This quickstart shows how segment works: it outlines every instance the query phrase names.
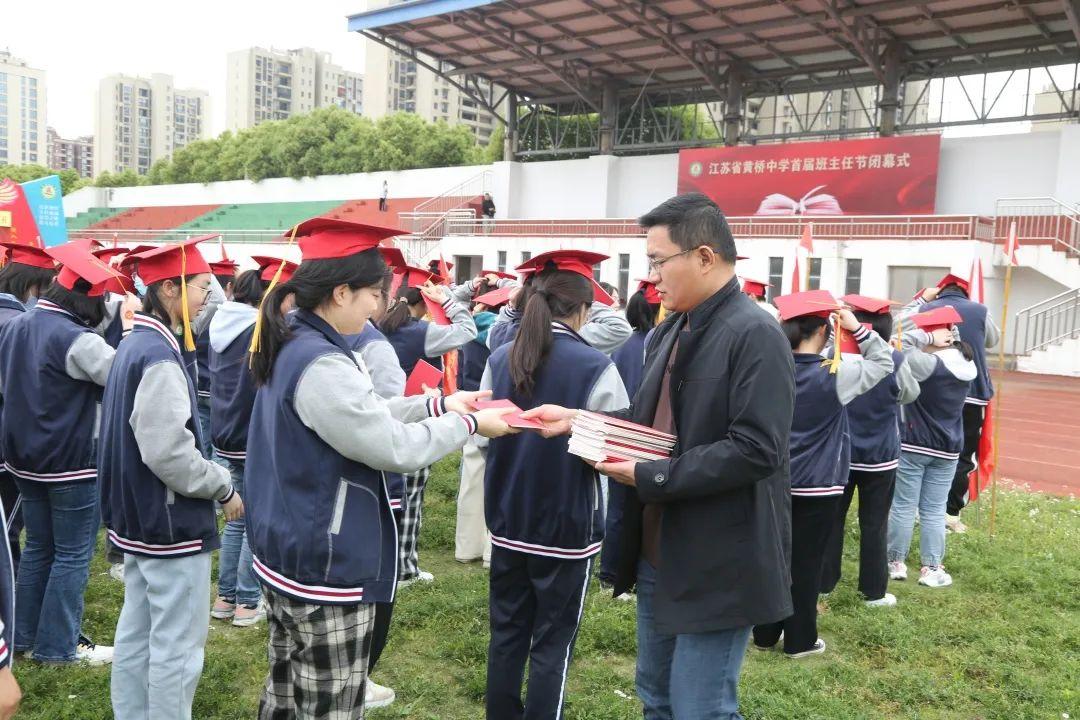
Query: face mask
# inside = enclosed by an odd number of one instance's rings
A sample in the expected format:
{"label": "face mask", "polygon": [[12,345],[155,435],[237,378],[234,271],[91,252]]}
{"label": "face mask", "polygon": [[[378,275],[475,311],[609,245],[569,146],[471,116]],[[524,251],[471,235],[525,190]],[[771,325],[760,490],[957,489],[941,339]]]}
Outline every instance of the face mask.
{"label": "face mask", "polygon": [[147,287],[138,275],[133,275],[133,281],[136,293],[140,298],[145,297],[147,291]]}

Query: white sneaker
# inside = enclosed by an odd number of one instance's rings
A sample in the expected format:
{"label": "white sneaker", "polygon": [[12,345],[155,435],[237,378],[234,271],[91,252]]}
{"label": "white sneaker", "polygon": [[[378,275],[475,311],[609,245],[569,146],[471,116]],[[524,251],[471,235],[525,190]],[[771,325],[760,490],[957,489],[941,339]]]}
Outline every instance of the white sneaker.
{"label": "white sneaker", "polygon": [[901,561],[890,561],[888,564],[889,577],[893,580],[898,580],[902,581],[907,579],[908,570],[906,564]]}
{"label": "white sneaker", "polygon": [[959,516],[954,516],[946,514],[945,521],[946,531],[955,534],[965,534],[967,531],[967,527],[961,520]]}
{"label": "white sneaker", "polygon": [[86,665],[93,666],[101,666],[112,663],[113,659],[113,647],[109,646],[101,646],[86,642],[80,642],[76,650],[76,660]]}
{"label": "white sneaker", "polygon": [[406,580],[399,580],[397,584],[399,589],[407,587],[417,582],[429,583],[434,581],[434,577],[432,573],[426,571],[420,570],[416,577]]}
{"label": "white sneaker", "polygon": [[922,566],[918,584],[933,588],[940,588],[952,585],[952,577],[945,570],[943,566],[938,566],[932,567]]}
{"label": "white sneaker", "polygon": [[395,701],[396,697],[395,691],[391,688],[380,685],[368,678],[365,687],[365,696],[364,705],[365,709],[382,708],[390,705]]}
{"label": "white sneaker", "polygon": [[626,592],[614,597],[614,599],[619,601],[626,602],[636,602],[636,594]]}
{"label": "white sneaker", "polygon": [[125,582],[124,563],[115,563],[110,566],[109,575],[115,580],[122,583]]}
{"label": "white sneaker", "polygon": [[815,655],[824,653],[826,649],[826,644],[822,639],[818,638],[811,649],[797,653],[785,653],[785,657],[789,659],[799,659]]}
{"label": "white sneaker", "polygon": [[897,605],[897,599],[892,593],[886,593],[882,598],[878,599],[865,601],[866,607],[876,608],[879,607],[893,607]]}
{"label": "white sneaker", "polygon": [[243,605],[236,606],[232,621],[232,625],[236,627],[248,627],[256,624],[266,619],[267,613],[266,607],[260,600],[253,609]]}

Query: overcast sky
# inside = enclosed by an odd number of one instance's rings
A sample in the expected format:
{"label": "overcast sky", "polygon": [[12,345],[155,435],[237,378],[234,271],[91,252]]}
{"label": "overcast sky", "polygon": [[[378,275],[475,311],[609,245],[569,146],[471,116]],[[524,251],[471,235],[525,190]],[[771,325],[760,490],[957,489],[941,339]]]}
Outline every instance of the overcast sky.
{"label": "overcast sky", "polygon": [[0,47],[47,73],[48,123],[66,137],[94,133],[93,106],[95,88],[102,77],[116,73],[148,77],[154,72],[172,74],[178,87],[206,89],[211,97],[211,131],[214,136],[225,129],[225,90],[226,56],[229,51],[254,46],[288,48],[308,46],[332,53],[335,64],[360,73],[364,70],[364,39],[346,30],[346,16],[365,10],[365,0],[262,0],[258,2],[246,0],[56,0],[46,3],[27,0],[3,0],[3,17],[0,21]]}

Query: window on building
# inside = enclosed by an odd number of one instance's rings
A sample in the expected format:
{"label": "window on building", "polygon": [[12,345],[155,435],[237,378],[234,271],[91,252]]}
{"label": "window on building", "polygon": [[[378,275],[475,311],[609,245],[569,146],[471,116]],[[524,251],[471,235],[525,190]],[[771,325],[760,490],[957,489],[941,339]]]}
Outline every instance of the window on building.
{"label": "window on building", "polygon": [[500,272],[505,272],[507,263],[507,251],[498,251],[497,258],[497,270]]}
{"label": "window on building", "polygon": [[784,257],[769,257],[769,282],[771,287],[767,288],[767,300],[771,302],[776,295],[781,294],[783,281]]}
{"label": "window on building", "polygon": [[813,290],[820,289],[821,271],[821,258],[811,257],[809,261],[808,289]]}
{"label": "window on building", "polygon": [[846,263],[845,288],[845,294],[860,294],[861,288],[861,277],[862,259],[848,259]]}
{"label": "window on building", "polygon": [[532,258],[532,251],[521,251],[521,264],[523,264]]}

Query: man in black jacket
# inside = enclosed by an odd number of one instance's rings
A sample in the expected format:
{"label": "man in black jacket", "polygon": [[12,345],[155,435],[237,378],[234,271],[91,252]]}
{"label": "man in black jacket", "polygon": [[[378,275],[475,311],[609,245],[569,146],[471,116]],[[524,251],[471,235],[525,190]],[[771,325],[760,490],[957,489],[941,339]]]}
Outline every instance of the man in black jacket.
{"label": "man in black jacket", "polygon": [[[648,720],[738,719],[737,681],[752,625],[777,621],[790,615],[790,518],[788,442],[794,398],[794,372],[791,352],[777,322],[742,293],[734,273],[735,244],[725,219],[717,205],[700,193],[670,198],[639,220],[646,229],[650,276],[670,314],[655,330],[647,348],[645,375],[630,408],[615,415],[677,435],[678,441],[670,461],[599,463],[596,470],[638,491],[628,496],[615,595],[637,584],[638,634],[637,690]],[[545,405],[526,414],[546,422],[548,435],[565,434],[576,411]]]}

